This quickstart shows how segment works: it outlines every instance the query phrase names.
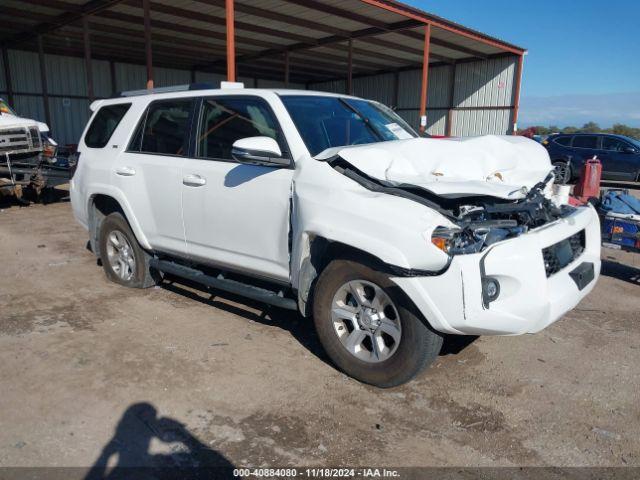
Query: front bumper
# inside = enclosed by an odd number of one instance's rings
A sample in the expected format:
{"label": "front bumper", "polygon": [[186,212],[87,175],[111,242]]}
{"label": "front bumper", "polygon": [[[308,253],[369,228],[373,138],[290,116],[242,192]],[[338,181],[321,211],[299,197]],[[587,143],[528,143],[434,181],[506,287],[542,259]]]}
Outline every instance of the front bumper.
{"label": "front bumper", "polygon": [[[444,274],[431,277],[392,277],[393,281],[406,293],[436,330],[446,333],[476,335],[513,335],[538,332],[557,320],[574,307],[594,288],[600,272],[600,228],[598,215],[591,206],[579,208],[571,215],[521,236],[498,243],[478,254],[454,256],[449,268]],[[542,250],[572,236],[583,229],[585,233],[585,248],[583,253],[557,272],[547,277]],[[497,299],[486,305],[482,292],[482,274],[499,280],[500,293]],[[594,279],[580,289],[570,274],[585,262],[593,264]]]}

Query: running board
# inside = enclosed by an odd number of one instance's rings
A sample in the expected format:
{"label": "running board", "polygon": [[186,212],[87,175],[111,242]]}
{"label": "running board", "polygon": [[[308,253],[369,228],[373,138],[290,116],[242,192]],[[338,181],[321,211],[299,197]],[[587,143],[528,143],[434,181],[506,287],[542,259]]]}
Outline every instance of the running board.
{"label": "running board", "polygon": [[152,258],[150,262],[150,266],[158,271],[171,274],[210,287],[223,291],[241,296],[260,302],[286,309],[293,310],[297,310],[297,303],[294,299],[285,297],[280,294],[273,291],[219,276],[212,276],[194,268],[188,267],[174,262]]}

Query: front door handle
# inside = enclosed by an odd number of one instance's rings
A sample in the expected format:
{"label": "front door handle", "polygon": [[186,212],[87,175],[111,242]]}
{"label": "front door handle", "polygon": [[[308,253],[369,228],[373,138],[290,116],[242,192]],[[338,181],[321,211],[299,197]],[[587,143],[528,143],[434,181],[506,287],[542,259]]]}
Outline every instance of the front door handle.
{"label": "front door handle", "polygon": [[127,166],[124,166],[116,168],[115,173],[121,176],[134,176],[136,172],[134,168]]}
{"label": "front door handle", "polygon": [[183,183],[184,185],[197,187],[198,186],[204,186],[206,183],[206,179],[196,174],[190,174],[183,177]]}

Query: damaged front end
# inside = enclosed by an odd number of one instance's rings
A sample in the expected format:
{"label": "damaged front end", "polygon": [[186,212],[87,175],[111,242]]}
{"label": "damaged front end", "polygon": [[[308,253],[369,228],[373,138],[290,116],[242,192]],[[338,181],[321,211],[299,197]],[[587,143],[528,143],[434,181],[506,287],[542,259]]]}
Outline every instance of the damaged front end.
{"label": "damaged front end", "polygon": [[545,225],[571,214],[576,209],[568,205],[558,205],[544,193],[554,183],[552,172],[542,181],[536,184],[530,189],[523,187],[519,191],[521,198],[514,200],[488,196],[463,196],[459,194],[453,197],[436,194],[426,188],[408,184],[395,184],[369,176],[337,155],[328,162],[333,168],[371,191],[389,194],[413,200],[437,211],[450,221],[450,225],[436,226],[430,240],[438,248],[450,256],[477,253],[498,242],[519,236],[531,230]]}
{"label": "damaged front end", "polygon": [[576,209],[568,205],[558,205],[544,194],[547,187],[553,180],[551,173],[545,180],[537,184],[521,199],[513,201],[489,197],[465,197],[456,199],[454,206],[447,200],[450,215],[446,216],[457,226],[453,227],[436,227],[431,238],[433,244],[450,255],[477,253],[498,242],[521,235],[529,231],[570,215]]}

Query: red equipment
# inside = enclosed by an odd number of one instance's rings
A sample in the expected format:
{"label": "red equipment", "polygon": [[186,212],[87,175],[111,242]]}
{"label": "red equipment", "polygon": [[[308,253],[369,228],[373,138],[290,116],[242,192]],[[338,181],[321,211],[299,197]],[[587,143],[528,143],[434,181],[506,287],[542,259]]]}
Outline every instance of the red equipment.
{"label": "red equipment", "polygon": [[580,177],[573,190],[573,196],[581,203],[586,203],[591,197],[599,198],[600,194],[600,187],[602,168],[601,162],[600,162],[595,155],[593,158],[586,161],[583,166]]}

